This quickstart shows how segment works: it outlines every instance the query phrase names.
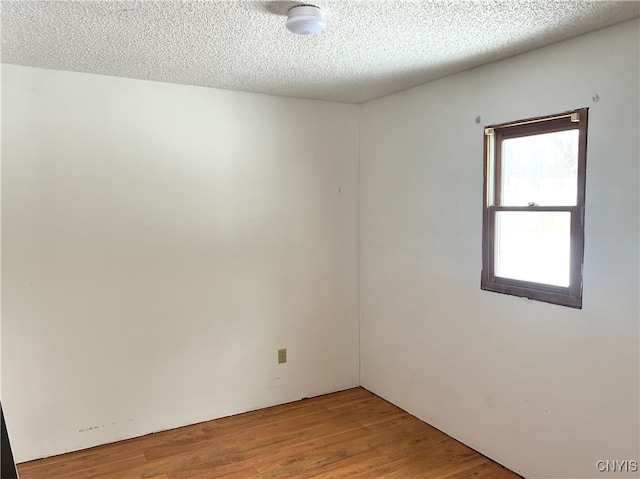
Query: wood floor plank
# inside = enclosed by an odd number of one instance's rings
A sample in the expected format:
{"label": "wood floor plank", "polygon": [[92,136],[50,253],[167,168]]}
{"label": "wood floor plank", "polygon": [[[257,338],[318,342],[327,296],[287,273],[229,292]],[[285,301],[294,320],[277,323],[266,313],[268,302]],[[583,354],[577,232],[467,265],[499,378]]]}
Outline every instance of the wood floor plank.
{"label": "wood floor plank", "polygon": [[362,388],[349,390],[185,427],[18,465],[21,479],[344,479],[407,479],[418,478],[441,479],[514,479],[521,477]]}

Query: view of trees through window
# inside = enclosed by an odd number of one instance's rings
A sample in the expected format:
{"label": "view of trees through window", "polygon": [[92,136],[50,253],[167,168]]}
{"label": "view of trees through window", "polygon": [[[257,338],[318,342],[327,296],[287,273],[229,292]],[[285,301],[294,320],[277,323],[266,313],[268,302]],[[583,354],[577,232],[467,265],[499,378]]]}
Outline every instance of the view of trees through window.
{"label": "view of trees through window", "polygon": [[[576,206],[577,196],[578,130],[564,131],[506,139],[502,143],[502,183],[501,206]],[[502,211],[496,215],[495,263],[497,276],[567,287],[570,280],[570,215],[565,212],[532,212],[525,214]]]}

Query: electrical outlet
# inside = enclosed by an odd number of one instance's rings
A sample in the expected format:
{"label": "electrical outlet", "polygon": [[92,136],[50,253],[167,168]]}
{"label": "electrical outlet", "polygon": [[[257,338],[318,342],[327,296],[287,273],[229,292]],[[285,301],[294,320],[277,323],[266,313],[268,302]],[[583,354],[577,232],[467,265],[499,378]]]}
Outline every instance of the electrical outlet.
{"label": "electrical outlet", "polygon": [[278,363],[286,363],[287,361],[287,352],[286,348],[284,349],[279,349],[278,352]]}

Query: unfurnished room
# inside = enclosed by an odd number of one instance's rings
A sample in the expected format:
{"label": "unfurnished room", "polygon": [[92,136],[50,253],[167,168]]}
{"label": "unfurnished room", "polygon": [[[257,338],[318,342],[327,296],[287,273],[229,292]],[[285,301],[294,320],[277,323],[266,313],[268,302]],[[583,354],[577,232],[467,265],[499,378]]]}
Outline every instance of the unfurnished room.
{"label": "unfurnished room", "polygon": [[415,479],[563,479],[640,478],[640,1],[325,0],[309,3],[288,1],[2,0],[1,8],[1,333],[2,479]]}

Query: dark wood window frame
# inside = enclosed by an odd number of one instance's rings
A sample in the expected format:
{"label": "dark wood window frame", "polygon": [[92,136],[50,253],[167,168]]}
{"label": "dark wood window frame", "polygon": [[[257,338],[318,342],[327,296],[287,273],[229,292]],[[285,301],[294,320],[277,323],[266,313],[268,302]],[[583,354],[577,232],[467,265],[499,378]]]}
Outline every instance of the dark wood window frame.
{"label": "dark wood window frame", "polygon": [[[582,308],[582,277],[584,250],[584,214],[588,107],[558,114],[490,126],[485,128],[484,143],[483,243],[482,247],[483,265],[481,276],[481,288],[485,290],[517,296],[575,308]],[[537,206],[501,206],[501,159],[502,141],[506,139],[570,130],[579,130],[577,177],[577,196],[575,205]],[[496,213],[501,211],[524,212],[553,212],[557,211],[570,213],[570,278],[568,287],[563,287],[499,277],[495,276],[495,265],[494,250]]]}

